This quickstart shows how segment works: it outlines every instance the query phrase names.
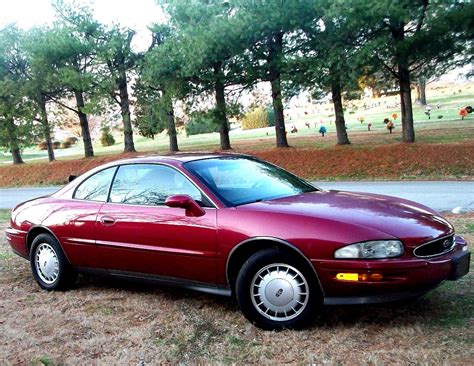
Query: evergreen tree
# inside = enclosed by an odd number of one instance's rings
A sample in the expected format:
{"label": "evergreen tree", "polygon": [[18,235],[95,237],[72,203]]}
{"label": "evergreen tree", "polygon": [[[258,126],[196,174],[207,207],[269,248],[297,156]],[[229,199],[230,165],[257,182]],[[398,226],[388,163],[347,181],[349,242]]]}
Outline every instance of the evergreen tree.
{"label": "evergreen tree", "polygon": [[119,106],[123,125],[124,135],[124,152],[131,152],[135,150],[130,108],[129,83],[130,74],[136,66],[137,56],[131,49],[131,44],[135,34],[134,30],[122,28],[116,24],[109,29],[102,27],[96,40],[98,49],[98,58],[97,63],[104,63],[102,79],[101,80],[101,86],[111,98],[113,102]]}
{"label": "evergreen tree", "polygon": [[271,83],[272,102],[275,117],[276,147],[288,147],[284,117],[282,86],[282,81],[290,79],[287,56],[292,53],[295,45],[290,43],[294,33],[300,31],[304,27],[314,23],[318,18],[318,2],[307,0],[284,1],[246,0],[235,0],[236,7],[234,27],[251,35],[250,39],[244,40],[247,44],[247,49],[241,57],[242,66],[246,79],[254,82],[262,81]]}
{"label": "evergreen tree", "polygon": [[427,72],[431,68],[449,63],[463,52],[464,42],[462,29],[454,23],[455,19],[472,7],[472,4],[466,5],[462,3],[445,0],[441,1],[417,0],[406,0],[394,2],[390,0],[383,0],[375,2],[369,2],[362,5],[357,0],[347,1],[348,8],[357,6],[360,12],[367,16],[367,28],[371,29],[373,37],[366,44],[367,55],[382,69],[398,82],[401,106],[402,122],[402,138],[404,142],[415,142],[415,136],[411,92],[411,85],[416,74],[420,70]]}
{"label": "evergreen tree", "polygon": [[33,125],[34,107],[29,99],[26,98],[28,87],[28,80],[25,76],[25,71],[27,67],[27,59],[21,47],[23,35],[20,30],[13,26],[8,26],[0,31],[0,146],[11,152],[14,165],[24,163],[21,154],[21,148],[31,145],[33,137]]}
{"label": "evergreen tree", "polygon": [[152,137],[156,134],[166,129],[168,131],[170,151],[174,152],[179,151],[173,105],[174,99],[184,97],[187,93],[187,80],[181,76],[180,70],[185,61],[169,40],[172,36],[172,31],[169,26],[155,25],[151,28],[153,35],[153,42],[145,54],[141,55],[141,61],[138,68],[138,79],[134,89],[137,100],[136,107],[136,123],[140,132],[143,136]]}

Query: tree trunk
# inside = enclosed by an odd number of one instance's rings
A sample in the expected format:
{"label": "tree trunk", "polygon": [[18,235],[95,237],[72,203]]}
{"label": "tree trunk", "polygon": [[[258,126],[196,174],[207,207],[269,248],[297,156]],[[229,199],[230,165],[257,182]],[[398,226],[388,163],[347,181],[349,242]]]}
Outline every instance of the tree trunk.
{"label": "tree trunk", "polygon": [[276,143],[276,147],[289,147],[287,140],[284,117],[284,112],[282,100],[280,64],[283,53],[283,37],[282,33],[278,33],[278,34],[269,38],[268,43],[269,51],[268,62],[272,94],[272,102],[274,111],[275,119]]}
{"label": "tree trunk", "polygon": [[346,128],[343,108],[342,101],[341,92],[341,88],[340,84],[337,80],[333,79],[331,85],[332,99],[334,106],[335,113],[336,119],[335,121],[337,133],[337,144],[341,145],[350,144],[347,133]]}
{"label": "tree trunk", "polygon": [[131,121],[130,106],[126,76],[125,70],[121,70],[119,78],[117,80],[117,85],[119,90],[121,113],[124,130],[124,152],[135,152],[133,137],[133,131]]}
{"label": "tree trunk", "polygon": [[84,149],[85,157],[90,157],[94,156],[93,148],[91,140],[87,115],[83,113],[84,103],[83,93],[80,91],[74,91],[75,95],[78,113],[79,121],[80,119],[81,132],[84,145]]}
{"label": "tree trunk", "polygon": [[411,97],[410,72],[408,67],[407,56],[402,52],[398,51],[399,48],[403,49],[405,34],[405,23],[401,21],[399,22],[392,22],[390,27],[393,39],[394,39],[396,47],[396,58],[399,60],[397,73],[399,84],[399,91],[401,104],[402,124],[402,140],[405,142],[415,142],[415,134],[413,120],[412,102]]}
{"label": "tree trunk", "polygon": [[13,164],[17,165],[18,164],[23,164],[24,162],[22,159],[19,147],[11,150],[13,160]]}
{"label": "tree trunk", "polygon": [[420,102],[422,106],[426,106],[427,105],[426,94],[426,80],[424,77],[420,77],[419,80],[418,87],[419,85],[420,97]]}
{"label": "tree trunk", "polygon": [[276,144],[277,147],[289,147],[287,140],[284,118],[284,112],[282,100],[281,89],[281,85],[280,78],[271,81],[272,97],[272,101],[275,118]]}
{"label": "tree trunk", "polygon": [[216,109],[216,114],[217,120],[219,124],[220,142],[220,146],[222,150],[227,150],[231,149],[229,134],[229,127],[226,113],[225,90],[224,85],[222,79],[222,63],[215,63],[214,66],[215,87]]}
{"label": "tree trunk", "polygon": [[420,88],[420,84],[418,83],[416,83],[415,86],[415,103],[420,103],[421,105],[421,98],[420,94],[421,94]]}
{"label": "tree trunk", "polygon": [[398,71],[400,92],[401,103],[402,125],[402,140],[405,142],[415,142],[415,135],[414,126],[412,105],[410,83],[410,77],[408,68],[405,67],[399,63],[398,67]]}
{"label": "tree trunk", "polygon": [[169,139],[169,146],[171,152],[178,152],[179,150],[177,138],[176,126],[175,121],[174,110],[173,106],[172,99],[167,97],[165,89],[163,92],[163,97],[166,98],[166,104],[167,108],[166,112],[167,118],[167,127]]}
{"label": "tree trunk", "polygon": [[24,162],[22,159],[20,149],[18,145],[16,126],[14,122],[13,118],[6,119],[8,135],[10,152],[11,152],[13,161],[13,164],[17,165],[18,164],[23,164]]}
{"label": "tree trunk", "polygon": [[47,148],[49,161],[51,162],[55,160],[55,156],[51,136],[51,128],[49,124],[46,107],[46,100],[43,94],[39,96],[39,101],[41,120],[42,128]]}

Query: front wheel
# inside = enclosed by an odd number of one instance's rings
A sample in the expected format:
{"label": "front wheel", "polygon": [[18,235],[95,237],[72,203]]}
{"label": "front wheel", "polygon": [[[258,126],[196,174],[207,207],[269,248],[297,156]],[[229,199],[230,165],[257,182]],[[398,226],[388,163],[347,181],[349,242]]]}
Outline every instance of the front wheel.
{"label": "front wheel", "polygon": [[295,329],[306,327],[313,323],[317,316],[322,305],[322,293],[313,273],[308,269],[308,265],[298,258],[276,248],[261,250],[250,257],[240,270],[236,283],[236,293],[238,302],[243,313],[247,319],[257,326],[264,329],[282,329],[286,328]]}

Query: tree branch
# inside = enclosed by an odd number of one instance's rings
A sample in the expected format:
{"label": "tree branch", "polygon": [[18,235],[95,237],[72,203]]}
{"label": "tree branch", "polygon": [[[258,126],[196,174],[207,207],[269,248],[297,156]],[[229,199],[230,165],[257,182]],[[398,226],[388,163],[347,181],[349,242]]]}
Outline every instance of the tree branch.
{"label": "tree branch", "polygon": [[428,5],[428,0],[423,0],[423,4],[422,11],[421,13],[416,27],[415,34],[419,32],[424,22]]}
{"label": "tree branch", "polygon": [[120,100],[118,99],[117,98],[117,94],[113,92],[109,94],[111,95],[111,96],[114,101],[121,107],[122,107],[122,104]]}
{"label": "tree branch", "polygon": [[54,102],[63,107],[77,114],[79,114],[79,111],[61,102],[52,96],[48,94],[46,94],[47,97]]}
{"label": "tree branch", "polygon": [[398,73],[393,70],[393,68],[392,68],[388,65],[386,63],[383,59],[380,58],[378,54],[375,54],[375,56],[381,65],[388,71],[396,78],[398,79]]}

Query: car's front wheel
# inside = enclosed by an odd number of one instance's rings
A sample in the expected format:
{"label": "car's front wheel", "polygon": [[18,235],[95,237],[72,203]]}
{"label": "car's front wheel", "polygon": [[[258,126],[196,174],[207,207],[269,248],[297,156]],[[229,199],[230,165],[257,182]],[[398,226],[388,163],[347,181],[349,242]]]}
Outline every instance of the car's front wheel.
{"label": "car's front wheel", "polygon": [[30,253],[30,262],[33,275],[40,287],[48,291],[57,290],[65,290],[72,286],[75,282],[77,278],[77,273],[70,265],[58,242],[52,235],[46,234],[39,234],[33,241]]}
{"label": "car's front wheel", "polygon": [[264,329],[282,329],[286,328],[295,329],[306,327],[312,323],[316,318],[322,305],[322,294],[314,274],[302,260],[295,256],[276,248],[272,248],[257,252],[246,261],[239,272],[236,283],[236,293],[238,302],[243,313],[253,324]]}

